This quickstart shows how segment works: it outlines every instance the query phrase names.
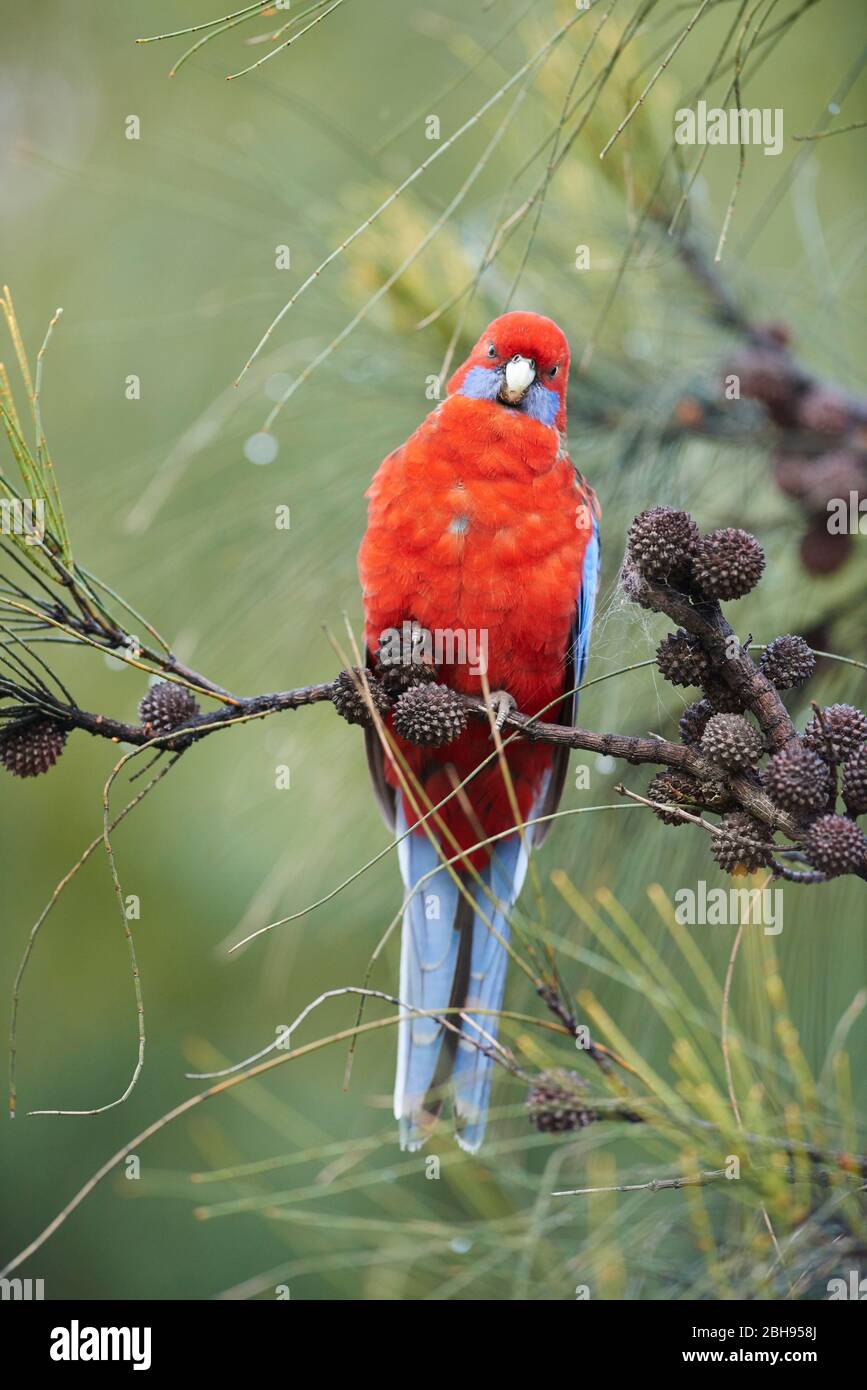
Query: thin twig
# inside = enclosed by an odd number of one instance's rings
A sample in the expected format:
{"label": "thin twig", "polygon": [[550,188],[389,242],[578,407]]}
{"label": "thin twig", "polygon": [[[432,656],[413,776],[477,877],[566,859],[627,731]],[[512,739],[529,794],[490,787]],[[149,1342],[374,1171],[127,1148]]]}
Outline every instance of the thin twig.
{"label": "thin twig", "polygon": [[613,133],[600,153],[599,158],[603,159],[646,98],[698,21],[711,0],[703,0],[698,8],[666,56],[642,91],[629,111]]}
{"label": "thin twig", "polygon": [[585,1195],[600,1193],[623,1193],[641,1191],[658,1191],[678,1189],[690,1186],[703,1186],[727,1176],[726,1169],[704,1171],[696,1174],[667,1178],[654,1178],[646,1182],[640,1183],[591,1187],[554,1191],[550,1195],[554,1197]]}
{"label": "thin twig", "polygon": [[317,265],[275,317],[244,365],[236,381],[237,386],[256,360],[275,330],[304,293],[339,256],[351,245],[419,178],[468,131],[475,126],[492,107],[533,68],[548,51],[557,44],[585,12],[574,15],[555,31],[554,35],[549,39],[445,141],[408,175],[369,216]]}
{"label": "thin twig", "polygon": [[852,123],[846,126],[833,128],[828,130],[816,132],[810,134],[796,135],[791,137],[793,140],[801,142],[814,141],[859,129],[867,127],[867,120]]}
{"label": "thin twig", "polygon": [[256,69],[275,56],[284,49],[289,47],[346,1],[344,0],[332,0],[330,7],[326,9],[295,35],[286,40],[277,47],[249,66],[239,71],[227,75],[227,80],[232,80],[242,76]]}

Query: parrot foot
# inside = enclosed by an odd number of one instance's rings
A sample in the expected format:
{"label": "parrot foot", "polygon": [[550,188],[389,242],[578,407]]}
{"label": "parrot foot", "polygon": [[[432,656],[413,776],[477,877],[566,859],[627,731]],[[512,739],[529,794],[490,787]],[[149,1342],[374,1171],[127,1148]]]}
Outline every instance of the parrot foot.
{"label": "parrot foot", "polygon": [[518,709],[517,701],[508,691],[502,690],[490,692],[490,705],[495,714],[495,727],[497,731],[501,730],[507,717]]}

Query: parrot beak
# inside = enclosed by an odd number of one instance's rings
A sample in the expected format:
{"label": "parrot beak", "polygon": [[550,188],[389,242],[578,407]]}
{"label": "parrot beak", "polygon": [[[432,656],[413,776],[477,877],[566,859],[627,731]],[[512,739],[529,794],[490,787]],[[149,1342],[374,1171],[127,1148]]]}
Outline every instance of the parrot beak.
{"label": "parrot beak", "polygon": [[514,406],[520,402],[535,379],[536,373],[535,364],[532,360],[517,354],[505,365],[504,382],[499,394],[501,400]]}

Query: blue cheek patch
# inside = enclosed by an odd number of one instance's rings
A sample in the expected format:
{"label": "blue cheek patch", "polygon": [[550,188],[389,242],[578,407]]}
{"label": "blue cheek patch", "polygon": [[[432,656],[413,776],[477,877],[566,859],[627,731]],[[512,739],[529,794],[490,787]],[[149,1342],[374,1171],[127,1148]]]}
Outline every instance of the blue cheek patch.
{"label": "blue cheek patch", "polygon": [[[518,409],[546,426],[554,426],[560,407],[560,401],[558,393],[542,386],[538,381],[534,381]],[[499,369],[476,366],[469,371],[458,393],[474,399],[496,401],[499,392],[502,378]]]}
{"label": "blue cheek patch", "polygon": [[560,406],[560,399],[558,393],[543,386],[535,380],[528,390],[521,407],[529,416],[547,426],[554,426]]}
{"label": "blue cheek patch", "polygon": [[501,380],[498,369],[475,366],[468,372],[459,393],[474,399],[495,400],[499,390]]}

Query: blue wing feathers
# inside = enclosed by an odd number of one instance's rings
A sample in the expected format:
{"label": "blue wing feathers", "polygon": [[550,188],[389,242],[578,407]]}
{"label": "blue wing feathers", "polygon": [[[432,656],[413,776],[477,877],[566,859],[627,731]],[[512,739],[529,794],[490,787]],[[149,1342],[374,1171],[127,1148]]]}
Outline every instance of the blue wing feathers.
{"label": "blue wing feathers", "polygon": [[[577,600],[572,642],[573,667],[575,675],[574,685],[579,686],[583,681],[586,671],[599,578],[601,558],[601,549],[598,520],[594,517],[592,521],[592,530],[583,561],[581,584]],[[578,710],[578,697],[576,693],[573,700],[573,722]]]}

